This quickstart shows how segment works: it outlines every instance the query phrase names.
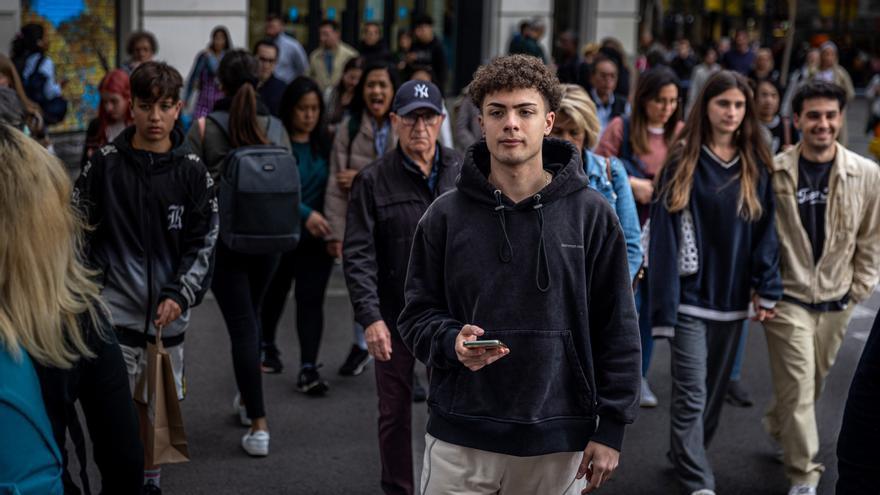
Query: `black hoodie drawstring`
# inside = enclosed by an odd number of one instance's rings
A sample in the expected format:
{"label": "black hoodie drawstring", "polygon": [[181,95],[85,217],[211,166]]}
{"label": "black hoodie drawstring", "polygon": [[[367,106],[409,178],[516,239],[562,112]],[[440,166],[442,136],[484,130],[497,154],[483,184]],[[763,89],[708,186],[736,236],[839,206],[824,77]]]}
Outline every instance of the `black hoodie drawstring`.
{"label": "black hoodie drawstring", "polygon": [[[544,205],[541,202],[541,195],[537,194],[533,197],[536,203],[532,208],[538,213],[539,229],[539,239],[538,254],[536,266],[536,285],[540,292],[547,292],[551,286],[549,261],[544,240],[544,219],[542,209]],[[543,270],[546,275],[546,284],[542,288],[541,280],[542,264]]]}
{"label": "black hoodie drawstring", "polygon": [[499,247],[499,258],[504,263],[509,263],[512,259],[513,255],[512,250],[512,246],[507,232],[505,214],[505,208],[502,202],[501,192],[498,188],[493,192],[497,202],[495,210],[498,214],[500,224],[507,250],[505,254],[505,246],[504,244]]}

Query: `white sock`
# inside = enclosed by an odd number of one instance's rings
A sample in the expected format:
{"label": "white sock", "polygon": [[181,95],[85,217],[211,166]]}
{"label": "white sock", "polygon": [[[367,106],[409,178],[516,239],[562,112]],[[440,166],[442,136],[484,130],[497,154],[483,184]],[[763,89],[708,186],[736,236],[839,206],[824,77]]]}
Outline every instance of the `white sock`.
{"label": "white sock", "polygon": [[155,485],[156,487],[160,487],[161,468],[157,468],[153,469],[144,469],[144,485],[151,484]]}

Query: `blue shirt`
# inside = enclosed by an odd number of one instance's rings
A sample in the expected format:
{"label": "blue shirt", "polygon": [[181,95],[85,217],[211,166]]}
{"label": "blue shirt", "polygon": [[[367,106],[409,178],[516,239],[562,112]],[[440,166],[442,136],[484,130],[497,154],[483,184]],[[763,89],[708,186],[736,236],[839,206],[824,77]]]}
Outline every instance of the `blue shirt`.
{"label": "blue shirt", "polygon": [[46,82],[43,89],[44,96],[46,100],[50,100],[56,97],[61,96],[62,92],[60,85],[56,83],[55,78],[53,61],[46,55],[38,68],[36,65],[43,54],[37,52],[32,54],[26,59],[22,75],[22,81],[26,80],[33,74],[38,71],[46,77]]}
{"label": "blue shirt", "polygon": [[304,75],[308,72],[309,64],[308,57],[303,47],[296,39],[285,33],[282,33],[273,40],[278,49],[277,64],[274,72],[275,76],[287,84],[300,75]]}
{"label": "blue shirt", "polygon": [[[605,129],[612,118],[612,113],[616,98],[614,92],[610,95],[607,103],[602,103],[595,89],[591,89],[591,96],[597,108],[597,114],[600,124],[600,135]],[[625,106],[624,114],[629,116],[630,110],[630,105],[628,101]]]}
{"label": "blue shirt", "polygon": [[585,171],[588,176],[589,186],[601,193],[615,210],[625,236],[630,277],[634,279],[643,262],[643,251],[641,241],[641,231],[635,202],[625,169],[621,161],[616,158],[610,158],[612,179],[609,182],[606,165],[606,159],[585,149],[584,156]]}
{"label": "blue shirt", "polygon": [[387,141],[391,128],[390,119],[386,118],[380,128],[378,125],[376,120],[370,115],[370,121],[374,134],[374,149],[377,157],[381,157],[385,152]]}

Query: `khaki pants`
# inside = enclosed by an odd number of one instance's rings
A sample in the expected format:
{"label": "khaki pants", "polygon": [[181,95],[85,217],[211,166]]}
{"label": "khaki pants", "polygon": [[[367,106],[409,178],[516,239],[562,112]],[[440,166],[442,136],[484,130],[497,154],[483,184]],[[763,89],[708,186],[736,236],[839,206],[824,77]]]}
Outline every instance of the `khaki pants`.
{"label": "khaki pants", "polygon": [[813,311],[792,303],[781,301],[776,307],[776,317],[764,323],[766,334],[774,388],[774,399],[764,419],[764,427],[782,446],[786,473],[792,484],[817,485],[825,466],[813,461],[819,450],[819,441],[815,414],[815,404],[822,391],[824,380],[835,360],[855,305],[851,303],[846,310],[833,312],[821,312]]}
{"label": "khaki pants", "polygon": [[518,457],[459,446],[439,440],[427,433],[420,493],[424,495],[439,495],[466,494],[470,495],[493,494],[514,495],[523,494],[576,495],[587,486],[586,479],[574,480],[583,456],[583,452],[565,452],[529,457]]}

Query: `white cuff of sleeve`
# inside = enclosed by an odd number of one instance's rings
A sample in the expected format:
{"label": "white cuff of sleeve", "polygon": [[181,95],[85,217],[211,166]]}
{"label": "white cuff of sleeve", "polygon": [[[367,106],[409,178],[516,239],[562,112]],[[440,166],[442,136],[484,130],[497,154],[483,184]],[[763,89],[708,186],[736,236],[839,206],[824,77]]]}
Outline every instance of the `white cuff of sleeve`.
{"label": "white cuff of sleeve", "polygon": [[652,337],[669,338],[674,337],[675,329],[673,326],[662,326],[660,327],[652,327]]}
{"label": "white cuff of sleeve", "polygon": [[762,297],[759,297],[759,306],[764,309],[773,309],[778,301],[766,299]]}

